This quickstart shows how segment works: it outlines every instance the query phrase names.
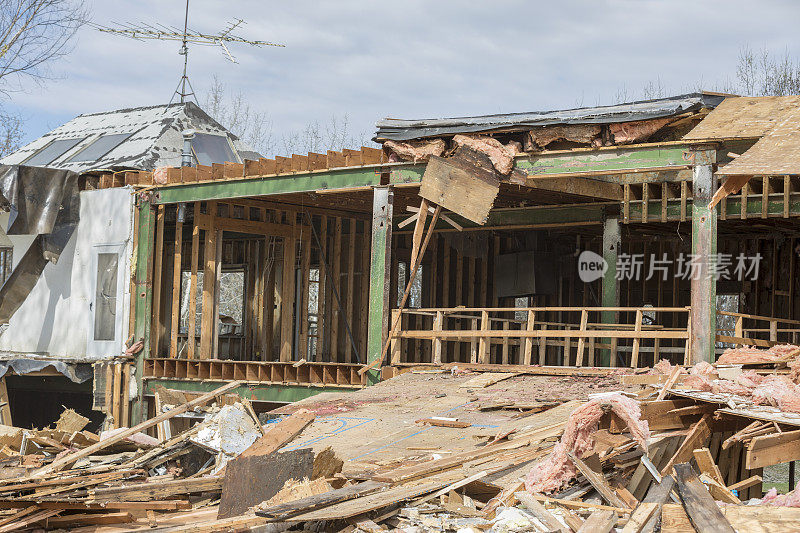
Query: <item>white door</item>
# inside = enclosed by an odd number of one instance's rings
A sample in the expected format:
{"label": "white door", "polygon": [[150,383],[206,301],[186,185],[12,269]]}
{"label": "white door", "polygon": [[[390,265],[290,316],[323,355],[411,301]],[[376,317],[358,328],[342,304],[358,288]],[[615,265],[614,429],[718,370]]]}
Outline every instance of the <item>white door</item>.
{"label": "white door", "polygon": [[95,245],[92,250],[92,286],[93,290],[90,305],[90,319],[87,355],[91,357],[106,357],[120,354],[122,345],[121,337],[123,324],[124,252],[124,243],[105,245]]}

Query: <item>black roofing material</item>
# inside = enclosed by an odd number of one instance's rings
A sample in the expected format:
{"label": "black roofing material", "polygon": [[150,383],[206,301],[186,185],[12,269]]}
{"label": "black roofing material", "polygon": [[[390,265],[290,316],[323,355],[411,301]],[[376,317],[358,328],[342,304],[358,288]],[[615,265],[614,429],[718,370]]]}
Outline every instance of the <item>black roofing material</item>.
{"label": "black roofing material", "polygon": [[417,120],[385,119],[377,123],[377,131],[374,140],[379,142],[387,140],[404,141],[414,139],[501,130],[511,130],[528,129],[532,127],[565,124],[605,124],[635,121],[674,116],[706,108],[715,108],[726,96],[698,92],[666,98],[633,102],[607,106],[589,107],[566,110],[491,115],[438,119],[421,119]]}

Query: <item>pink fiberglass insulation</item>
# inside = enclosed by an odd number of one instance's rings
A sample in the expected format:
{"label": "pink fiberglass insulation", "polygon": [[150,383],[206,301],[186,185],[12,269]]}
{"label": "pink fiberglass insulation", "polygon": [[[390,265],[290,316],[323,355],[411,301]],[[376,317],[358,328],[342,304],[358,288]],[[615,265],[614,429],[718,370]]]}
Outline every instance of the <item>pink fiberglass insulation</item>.
{"label": "pink fiberglass insulation", "polygon": [[661,359],[658,363],[654,365],[650,371],[648,371],[648,374],[657,374],[670,375],[674,366],[666,359]]}
{"label": "pink fiberglass insulation", "polygon": [[774,506],[800,507],[800,484],[799,482],[794,490],[786,494],[777,494],[777,490],[773,487],[766,493],[762,499],[762,504]]}
{"label": "pink fiberglass insulation", "polygon": [[709,363],[705,361],[702,361],[697,363],[691,368],[689,373],[692,375],[699,375],[706,376],[713,373],[716,373],[716,369]]}
{"label": "pink fiberglass insulation", "polygon": [[389,140],[382,145],[387,148],[401,160],[410,160],[414,162],[430,160],[430,156],[441,156],[444,152],[446,148],[446,144],[444,140],[440,139],[432,140],[400,142]]}
{"label": "pink fiberglass insulation", "polygon": [[525,485],[528,492],[544,492],[548,493],[558,490],[577,475],[576,468],[566,455],[571,452],[580,458],[594,446],[594,433],[598,430],[599,420],[609,408],[625,422],[631,435],[642,447],[646,451],[650,434],[647,421],[641,420],[641,411],[638,402],[619,393],[612,393],[600,398],[593,399],[574,410],[570,415],[561,438],[547,457],[534,465],[526,477]]}
{"label": "pink fiberglass insulation", "polygon": [[800,347],[793,345],[776,345],[766,350],[750,347],[745,347],[726,350],[717,360],[717,364],[748,364],[771,363],[782,361],[787,357],[800,350]]}
{"label": "pink fiberglass insulation", "polygon": [[488,136],[474,135],[455,135],[453,139],[454,143],[458,145],[462,145],[487,155],[490,159],[495,169],[500,173],[506,175],[510,173],[513,168],[514,160],[514,156],[521,151],[521,145],[513,141],[505,145],[496,139]]}
{"label": "pink fiberglass insulation", "polygon": [[800,383],[800,358],[799,358],[786,363],[790,370],[789,377],[794,383]]}
{"label": "pink fiberglass insulation", "polygon": [[696,391],[711,392],[713,389],[713,384],[706,376],[702,375],[691,375],[691,374],[685,377],[684,377],[681,383],[684,386]]}
{"label": "pink fiberglass insulation", "polygon": [[754,403],[761,405],[771,405],[779,407],[782,411],[800,412],[800,389],[790,379],[785,376],[768,376],[754,389],[752,398]]}

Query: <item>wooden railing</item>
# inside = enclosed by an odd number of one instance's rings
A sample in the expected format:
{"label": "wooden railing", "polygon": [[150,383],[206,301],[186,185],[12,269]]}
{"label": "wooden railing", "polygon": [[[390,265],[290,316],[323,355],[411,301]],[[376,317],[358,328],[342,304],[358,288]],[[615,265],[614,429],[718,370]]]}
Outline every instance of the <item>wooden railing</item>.
{"label": "wooden railing", "polygon": [[401,325],[390,341],[391,364],[457,362],[538,365],[600,366],[605,359],[613,366],[638,367],[652,365],[663,357],[681,363],[688,362],[690,307],[592,307],[532,307],[528,308],[463,308],[394,310],[392,323],[401,312]]}
{"label": "wooden railing", "polygon": [[717,320],[721,322],[726,322],[731,325],[723,324],[718,327],[716,341],[724,345],[768,347],[778,344],[788,343],[797,344],[800,340],[800,320],[794,320],[730,312],[717,311],[719,317],[731,317],[727,320]]}

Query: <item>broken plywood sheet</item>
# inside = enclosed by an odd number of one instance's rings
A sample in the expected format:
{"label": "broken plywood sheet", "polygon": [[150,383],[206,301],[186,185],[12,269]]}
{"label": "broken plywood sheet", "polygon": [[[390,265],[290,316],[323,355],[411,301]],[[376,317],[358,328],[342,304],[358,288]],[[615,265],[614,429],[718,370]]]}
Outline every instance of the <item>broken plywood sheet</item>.
{"label": "broken plywood sheet", "polygon": [[68,433],[74,433],[83,430],[90,420],[86,417],[79,414],[72,409],[65,409],[61,414],[59,419],[56,423],[56,430]]}
{"label": "broken plywood sheet", "polygon": [[683,140],[699,140],[712,139],[759,138],[765,136],[784,120],[787,114],[793,112],[800,104],[800,96],[743,97],[735,97],[727,98],[690,132],[685,136]]}
{"label": "broken plywood sheet", "polygon": [[499,192],[499,181],[488,157],[465,147],[460,147],[454,156],[446,159],[432,155],[422,178],[419,194],[421,197],[441,206],[477,224],[484,224]]}
{"label": "broken plywood sheet", "polygon": [[719,169],[718,174],[725,175],[771,175],[800,174],[800,158],[796,157],[800,149],[800,106],[792,112],[782,115],[783,121],[757,142],[743,154],[730,163]]}
{"label": "broken plywood sheet", "polygon": [[519,375],[519,373],[511,373],[491,372],[489,373],[484,373],[478,376],[471,378],[460,385],[460,388],[485,388],[506,379]]}
{"label": "broken plywood sheet", "polygon": [[250,508],[275,496],[285,485],[288,479],[311,478],[314,456],[309,447],[282,453],[269,453],[265,455],[240,456],[227,463],[219,507],[218,518],[225,518],[242,515]]}

